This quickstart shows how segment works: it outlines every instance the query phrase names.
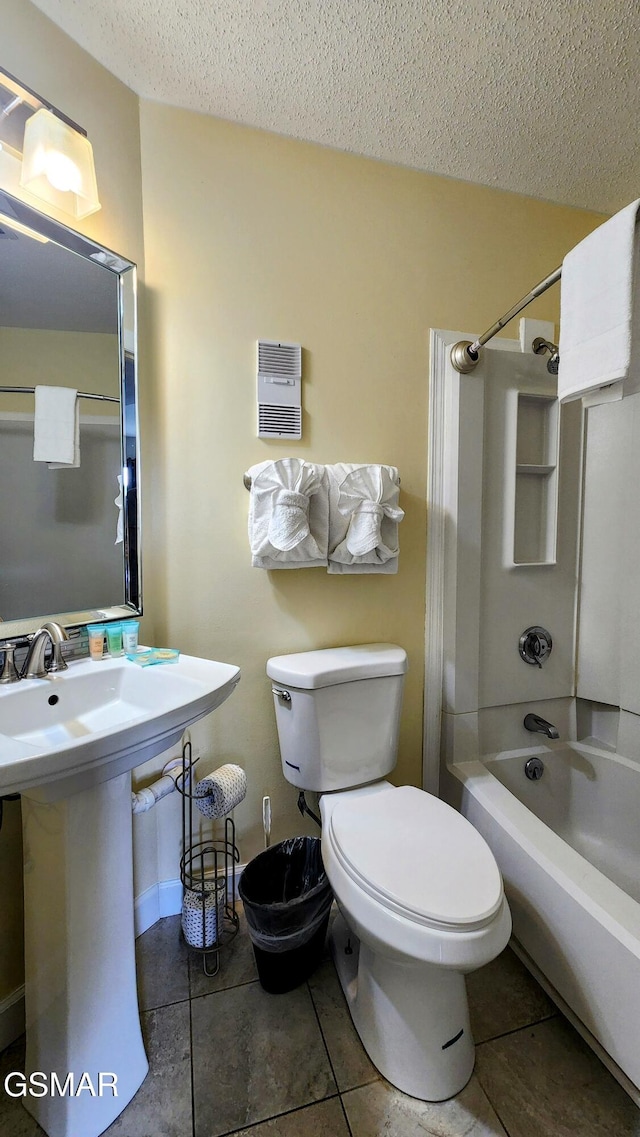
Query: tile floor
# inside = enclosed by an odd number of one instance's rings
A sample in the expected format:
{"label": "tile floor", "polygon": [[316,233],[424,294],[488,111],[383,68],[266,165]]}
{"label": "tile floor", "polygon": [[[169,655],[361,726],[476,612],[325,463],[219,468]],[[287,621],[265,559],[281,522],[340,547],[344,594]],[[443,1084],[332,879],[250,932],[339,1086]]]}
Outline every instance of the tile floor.
{"label": "tile floor", "polygon": [[[205,978],[199,958],[181,942],[179,916],[161,920],[138,940],[139,994],[150,1072],[134,1100],[106,1133],[111,1137],[220,1137],[231,1134],[253,1137],[595,1137],[640,1137],[640,1112],[568,1024],[510,950],[468,979],[472,1024],[477,1045],[476,1072],[456,1099],[440,1104],[421,1103],[396,1091],[374,1070],[355,1033],[329,955],[308,983],[285,995],[268,995],[260,986],[243,917],[239,936],[228,946],[217,978]],[[3,1137],[37,1137],[43,1133],[18,1102],[0,1091],[0,1132]],[[0,1080],[8,1070],[19,1069],[24,1044],[17,1042],[0,1056]]]}

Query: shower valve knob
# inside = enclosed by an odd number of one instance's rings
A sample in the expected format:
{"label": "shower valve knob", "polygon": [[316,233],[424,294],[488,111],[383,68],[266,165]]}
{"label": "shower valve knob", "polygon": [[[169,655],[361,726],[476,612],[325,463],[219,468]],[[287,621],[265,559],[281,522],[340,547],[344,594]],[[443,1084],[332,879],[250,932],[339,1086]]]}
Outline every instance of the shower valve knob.
{"label": "shower valve knob", "polygon": [[541,626],[533,626],[526,629],[522,634],[519,641],[519,654],[526,663],[540,667],[545,659],[550,655],[552,648],[552,639],[550,633]]}

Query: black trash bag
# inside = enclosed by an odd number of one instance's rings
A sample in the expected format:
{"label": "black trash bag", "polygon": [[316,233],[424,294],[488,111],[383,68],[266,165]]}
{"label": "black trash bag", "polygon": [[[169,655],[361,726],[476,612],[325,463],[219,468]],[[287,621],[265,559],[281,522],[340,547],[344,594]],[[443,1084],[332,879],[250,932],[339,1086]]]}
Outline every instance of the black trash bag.
{"label": "black trash bag", "polygon": [[321,961],[333,894],[322,863],[320,838],[295,836],[264,851],[249,863],[240,877],[238,892],[243,903],[261,984],[268,992],[279,993],[290,990],[306,980]]}

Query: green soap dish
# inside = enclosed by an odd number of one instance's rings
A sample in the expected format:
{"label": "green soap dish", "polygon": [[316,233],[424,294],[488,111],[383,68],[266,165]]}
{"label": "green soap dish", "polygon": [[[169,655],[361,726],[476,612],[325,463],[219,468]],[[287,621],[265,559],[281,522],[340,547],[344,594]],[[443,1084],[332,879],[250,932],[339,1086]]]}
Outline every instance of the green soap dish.
{"label": "green soap dish", "polygon": [[143,667],[163,663],[178,663],[180,652],[176,649],[164,648],[160,649],[152,648],[139,648],[136,653],[127,653],[127,659]]}

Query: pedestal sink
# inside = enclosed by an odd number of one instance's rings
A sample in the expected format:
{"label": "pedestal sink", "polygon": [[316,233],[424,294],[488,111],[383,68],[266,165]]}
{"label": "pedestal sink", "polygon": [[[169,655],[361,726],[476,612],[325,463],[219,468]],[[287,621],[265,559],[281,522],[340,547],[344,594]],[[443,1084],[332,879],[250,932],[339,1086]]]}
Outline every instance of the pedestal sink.
{"label": "pedestal sink", "polygon": [[[43,680],[26,680],[0,689],[0,794],[22,793],[25,903],[25,988],[27,1031],[27,1072],[47,1075],[47,1095],[23,1097],[25,1106],[50,1137],[98,1137],[129,1103],[149,1070],[141,1036],[135,979],[131,805],[131,769],[176,743],[187,726],[216,708],[231,694],[241,675],[236,666],[182,655],[179,662],[143,668],[125,658],[71,663],[67,671]],[[53,1073],[65,1093],[50,1093]]]}

